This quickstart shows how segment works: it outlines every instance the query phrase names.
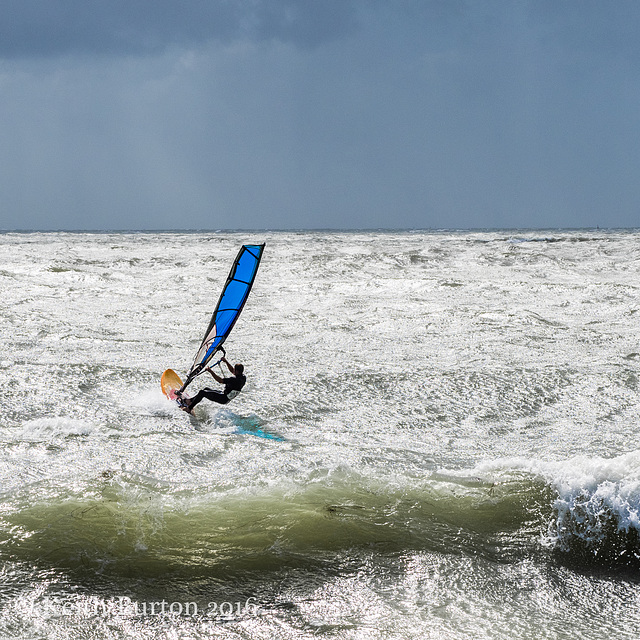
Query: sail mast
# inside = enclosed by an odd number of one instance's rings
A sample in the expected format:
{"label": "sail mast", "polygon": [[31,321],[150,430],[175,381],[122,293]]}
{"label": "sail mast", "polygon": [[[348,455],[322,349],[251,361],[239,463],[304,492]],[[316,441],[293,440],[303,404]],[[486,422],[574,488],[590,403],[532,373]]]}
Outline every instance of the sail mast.
{"label": "sail mast", "polygon": [[245,304],[253,285],[262,256],[265,244],[259,245],[243,245],[235,259],[198,351],[181,391],[184,391],[194,378],[202,372],[208,363],[221,348],[235,324]]}

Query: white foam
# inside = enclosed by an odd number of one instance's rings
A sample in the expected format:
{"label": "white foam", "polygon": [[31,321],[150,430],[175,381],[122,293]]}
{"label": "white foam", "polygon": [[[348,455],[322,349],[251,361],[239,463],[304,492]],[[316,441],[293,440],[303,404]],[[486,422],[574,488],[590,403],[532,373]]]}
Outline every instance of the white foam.
{"label": "white foam", "polygon": [[470,473],[491,474],[503,474],[516,470],[528,472],[543,479],[557,494],[552,506],[558,515],[549,527],[547,543],[567,549],[572,538],[578,537],[588,545],[595,545],[604,541],[611,531],[626,532],[637,530],[640,534],[640,451],[635,451],[611,458],[578,456],[559,461],[548,461],[519,458],[497,460],[479,465]]}
{"label": "white foam", "polygon": [[169,400],[159,389],[147,389],[138,393],[134,393],[129,397],[125,399],[127,406],[153,414],[165,415],[180,411],[176,403]]}
{"label": "white foam", "polygon": [[51,417],[49,418],[41,418],[25,422],[22,426],[22,436],[26,439],[37,439],[37,440],[59,436],[63,437],[71,435],[89,435],[99,429],[99,427],[87,421],[80,419],[64,417]]}

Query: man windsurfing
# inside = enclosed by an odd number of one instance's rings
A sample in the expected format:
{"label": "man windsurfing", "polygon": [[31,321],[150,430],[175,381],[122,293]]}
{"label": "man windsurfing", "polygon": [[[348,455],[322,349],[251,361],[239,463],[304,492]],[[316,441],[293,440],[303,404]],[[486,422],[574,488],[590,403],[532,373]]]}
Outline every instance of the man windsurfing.
{"label": "man windsurfing", "polygon": [[180,392],[175,393],[180,399],[180,404],[183,409],[191,414],[194,407],[205,398],[214,402],[224,405],[237,396],[244,386],[246,382],[243,364],[239,363],[232,366],[224,356],[220,362],[224,362],[232,375],[231,377],[222,377],[218,375],[208,366],[205,370],[218,382],[224,385],[224,389],[222,392],[206,387],[202,389],[191,399],[186,398],[182,398]]}

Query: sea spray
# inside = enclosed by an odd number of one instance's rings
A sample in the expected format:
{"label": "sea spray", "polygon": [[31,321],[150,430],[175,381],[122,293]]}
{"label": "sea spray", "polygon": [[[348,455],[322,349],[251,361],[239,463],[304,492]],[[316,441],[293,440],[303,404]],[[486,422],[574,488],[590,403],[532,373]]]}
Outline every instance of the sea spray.
{"label": "sea spray", "polygon": [[578,456],[561,461],[549,461],[526,459],[504,459],[481,464],[474,472],[493,477],[507,475],[519,469],[541,479],[548,485],[550,492],[550,511],[543,540],[544,546],[556,552],[561,561],[574,562],[605,568],[622,565],[640,569],[640,451],[634,451],[617,457],[603,458]]}

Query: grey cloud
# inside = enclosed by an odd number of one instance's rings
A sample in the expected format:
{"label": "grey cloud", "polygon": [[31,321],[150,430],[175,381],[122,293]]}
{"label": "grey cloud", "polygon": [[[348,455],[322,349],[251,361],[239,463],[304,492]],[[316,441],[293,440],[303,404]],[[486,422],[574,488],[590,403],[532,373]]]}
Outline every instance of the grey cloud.
{"label": "grey cloud", "polygon": [[[0,228],[152,228],[283,227],[636,225],[640,186],[637,180],[640,88],[636,40],[629,35],[640,21],[637,4],[529,0],[212,0],[182,4],[172,1],[24,0],[0,4],[0,55],[14,59],[0,65]],[[244,46],[214,46],[240,39]]]}
{"label": "grey cloud", "polygon": [[313,47],[326,40],[338,38],[353,31],[357,25],[356,5],[350,0],[212,0],[190,0],[184,3],[173,0],[29,0],[6,0],[0,4],[0,56],[5,58],[42,57],[72,54],[106,55],[115,54],[155,54],[172,45],[192,45],[212,40],[231,41],[239,38],[278,39],[305,47]]}
{"label": "grey cloud", "polygon": [[303,48],[310,48],[354,34],[360,27],[364,15],[389,15],[390,29],[399,15],[409,36],[422,38],[427,48],[445,49],[454,45],[472,48],[490,46],[493,41],[500,41],[506,31],[532,35],[542,44],[559,44],[563,48],[611,53],[639,50],[640,13],[635,0],[617,0],[614,4],[591,0],[575,3],[558,0],[532,0],[515,3],[511,0],[396,0],[392,3],[381,0],[189,0],[182,2],[167,0],[4,0],[0,5],[0,57],[7,59],[25,57],[42,57],[72,54],[103,55],[133,55],[156,54],[173,45],[192,46],[214,40],[229,42],[237,39],[278,40]]}

